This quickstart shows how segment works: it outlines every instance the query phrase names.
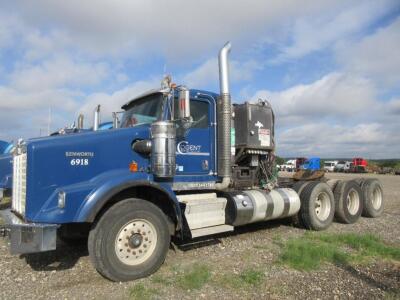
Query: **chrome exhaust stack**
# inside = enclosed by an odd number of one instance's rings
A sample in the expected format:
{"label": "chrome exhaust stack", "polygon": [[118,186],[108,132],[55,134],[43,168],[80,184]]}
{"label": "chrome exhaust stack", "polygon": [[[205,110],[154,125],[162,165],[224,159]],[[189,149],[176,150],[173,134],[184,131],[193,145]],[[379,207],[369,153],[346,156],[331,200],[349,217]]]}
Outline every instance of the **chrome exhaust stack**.
{"label": "chrome exhaust stack", "polygon": [[97,131],[99,129],[100,119],[100,105],[97,105],[94,113],[94,120],[93,127],[93,131]]}
{"label": "chrome exhaust stack", "polygon": [[215,189],[222,190],[228,188],[231,180],[231,121],[231,98],[229,86],[229,64],[228,57],[231,47],[231,43],[227,42],[223,48],[219,51],[219,72],[220,94],[217,103],[217,126],[218,146],[217,150],[218,158],[218,176],[222,177],[222,182],[215,185]]}
{"label": "chrome exhaust stack", "polygon": [[83,114],[79,114],[77,122],[77,129],[83,129],[84,123],[83,124],[84,120],[84,116]]}

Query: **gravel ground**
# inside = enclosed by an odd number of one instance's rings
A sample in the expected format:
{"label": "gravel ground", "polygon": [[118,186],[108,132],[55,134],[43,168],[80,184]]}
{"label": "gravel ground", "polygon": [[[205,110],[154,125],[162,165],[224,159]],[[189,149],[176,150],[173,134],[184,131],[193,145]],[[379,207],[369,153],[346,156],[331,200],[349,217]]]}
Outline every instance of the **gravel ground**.
{"label": "gravel ground", "polygon": [[[220,235],[212,238],[204,239],[197,243],[178,245],[172,245],[165,263],[159,271],[151,277],[128,283],[113,283],[103,278],[93,269],[85,246],[71,247],[60,243],[57,251],[27,256],[10,256],[5,240],[0,240],[0,299],[121,299],[149,297],[159,299],[258,299],[262,298],[279,299],[352,299],[365,298],[400,299],[400,263],[391,261],[375,261],[364,264],[343,267],[329,264],[325,265],[318,271],[302,272],[291,269],[276,263],[280,249],[275,240],[301,236],[306,231],[295,227],[287,221],[275,221],[259,224],[254,224],[236,229],[234,233]],[[384,175],[373,175],[380,179],[384,186],[385,198],[385,211],[382,217],[375,219],[361,218],[356,224],[348,225],[334,223],[327,231],[332,233],[339,232],[374,233],[388,243],[400,247],[400,176]],[[206,265],[211,274],[200,289],[187,290],[175,280],[184,269],[198,264]],[[228,284],[230,280],[245,270],[255,270],[263,276],[257,285],[236,283]],[[339,174],[328,174],[329,178],[351,178],[359,175]]]}

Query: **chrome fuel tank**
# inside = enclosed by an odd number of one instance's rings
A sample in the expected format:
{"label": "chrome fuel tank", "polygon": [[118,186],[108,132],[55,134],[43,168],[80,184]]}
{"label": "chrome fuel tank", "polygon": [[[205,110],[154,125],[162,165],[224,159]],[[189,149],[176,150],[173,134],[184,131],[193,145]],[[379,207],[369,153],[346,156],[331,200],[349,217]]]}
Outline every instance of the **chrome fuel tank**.
{"label": "chrome fuel tank", "polygon": [[227,224],[237,226],[255,222],[283,218],[295,215],[300,209],[300,199],[298,195],[294,190],[287,188],[278,188],[268,192],[261,190],[247,190],[243,191],[227,192],[222,195],[228,199],[226,214]]}

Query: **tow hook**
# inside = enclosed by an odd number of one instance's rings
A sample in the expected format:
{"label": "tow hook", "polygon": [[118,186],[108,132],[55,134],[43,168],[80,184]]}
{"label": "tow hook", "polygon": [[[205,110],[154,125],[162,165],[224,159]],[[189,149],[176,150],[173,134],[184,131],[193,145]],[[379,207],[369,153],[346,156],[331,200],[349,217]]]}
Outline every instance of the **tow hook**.
{"label": "tow hook", "polygon": [[10,228],[3,226],[0,225],[0,237],[4,237],[2,238],[9,236],[10,230]]}

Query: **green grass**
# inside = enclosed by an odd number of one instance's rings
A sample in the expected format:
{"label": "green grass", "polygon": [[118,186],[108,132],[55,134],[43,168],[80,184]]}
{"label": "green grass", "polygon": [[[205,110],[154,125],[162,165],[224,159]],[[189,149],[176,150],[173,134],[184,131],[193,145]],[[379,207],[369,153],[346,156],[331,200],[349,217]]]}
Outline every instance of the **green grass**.
{"label": "green grass", "polygon": [[300,238],[291,239],[282,244],[283,251],[280,256],[279,262],[298,270],[310,271],[319,268],[322,263],[344,264],[355,263],[359,263],[367,260],[376,258],[387,259],[400,260],[400,248],[392,246],[386,244],[376,236],[369,234],[360,235],[351,233],[345,234],[306,234]]}
{"label": "green grass", "polygon": [[178,273],[176,280],[177,285],[181,288],[185,290],[193,290],[202,288],[209,280],[211,276],[210,270],[208,266],[201,264],[195,264],[189,268]]}
{"label": "green grass", "polygon": [[400,298],[400,292],[386,292],[384,295],[384,299],[387,300],[399,300]]}
{"label": "green grass", "polygon": [[145,287],[142,283],[138,283],[130,289],[130,294],[129,292],[130,299],[135,300],[146,300],[153,299],[158,293],[156,289],[150,288]]}
{"label": "green grass", "polygon": [[239,275],[239,276],[241,280],[245,283],[249,285],[256,286],[260,285],[263,279],[264,275],[264,273],[260,271],[256,270],[249,269],[244,271]]}
{"label": "green grass", "polygon": [[264,277],[264,273],[258,270],[251,269],[247,269],[238,274],[223,274],[218,277],[217,281],[220,285],[240,290],[252,287],[256,287],[260,285],[263,281]]}

